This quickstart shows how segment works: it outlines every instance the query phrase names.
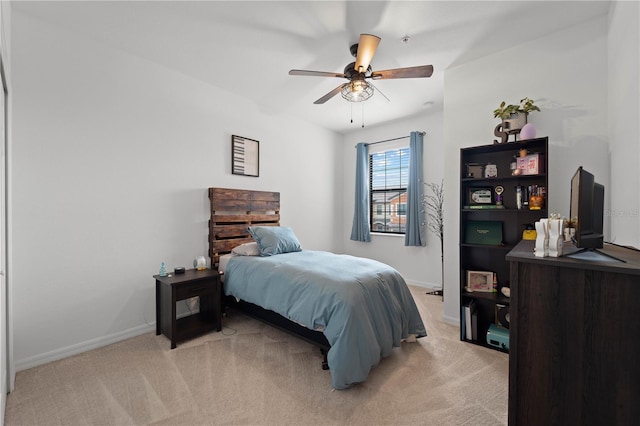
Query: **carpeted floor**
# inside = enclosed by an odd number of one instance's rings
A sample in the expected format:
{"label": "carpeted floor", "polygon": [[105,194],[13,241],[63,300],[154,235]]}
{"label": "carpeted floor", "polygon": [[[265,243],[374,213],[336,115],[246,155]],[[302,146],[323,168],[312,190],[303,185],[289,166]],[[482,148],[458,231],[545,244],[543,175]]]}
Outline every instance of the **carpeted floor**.
{"label": "carpeted floor", "polygon": [[233,311],[225,320],[223,332],[209,334],[182,344],[172,351],[167,337],[149,333],[102,348],[20,372],[16,376],[15,390],[7,398],[5,425],[177,425],[231,424],[244,425],[351,425],[355,424],[378,425],[498,425],[507,423],[508,355],[459,341],[458,327],[442,322],[442,302],[439,296],[426,295],[424,288],[410,287],[430,335],[413,343],[406,343],[372,370],[368,380],[347,390],[336,391],[331,388],[330,372],[321,369],[322,358],[318,349],[300,340]]}

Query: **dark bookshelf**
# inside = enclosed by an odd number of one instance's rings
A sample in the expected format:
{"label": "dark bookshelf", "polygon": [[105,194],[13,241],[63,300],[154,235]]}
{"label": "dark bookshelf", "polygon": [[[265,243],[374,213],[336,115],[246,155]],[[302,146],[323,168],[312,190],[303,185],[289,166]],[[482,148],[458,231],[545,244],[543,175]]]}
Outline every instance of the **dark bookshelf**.
{"label": "dark bookshelf", "polygon": [[[459,243],[460,265],[460,304],[461,322],[465,321],[464,308],[471,300],[475,300],[477,320],[477,339],[468,340],[461,326],[461,340],[503,351],[487,343],[486,336],[490,326],[496,323],[496,305],[509,306],[511,300],[500,292],[502,287],[509,287],[510,269],[505,257],[522,239],[523,233],[527,226],[548,215],[546,204],[549,195],[548,178],[548,137],[539,138],[508,143],[461,148],[460,155],[460,237]],[[487,221],[500,222],[502,226],[502,244],[481,244],[466,241],[467,221]],[[497,278],[497,287],[495,292],[467,291],[467,271],[483,271],[496,273]],[[530,210],[528,205],[524,205],[519,210],[516,202],[517,186],[527,191],[531,187],[545,188],[545,203],[540,210]],[[489,187],[493,191],[490,204],[496,204],[495,187],[503,186],[502,201],[503,208],[481,208],[472,206],[469,192]],[[511,163],[518,159],[523,148],[529,154],[540,154],[538,158],[538,174],[513,174]],[[484,167],[488,164],[496,165],[497,177],[484,177]],[[468,165],[480,166],[483,170],[479,177],[476,169],[475,177],[468,177]]]}

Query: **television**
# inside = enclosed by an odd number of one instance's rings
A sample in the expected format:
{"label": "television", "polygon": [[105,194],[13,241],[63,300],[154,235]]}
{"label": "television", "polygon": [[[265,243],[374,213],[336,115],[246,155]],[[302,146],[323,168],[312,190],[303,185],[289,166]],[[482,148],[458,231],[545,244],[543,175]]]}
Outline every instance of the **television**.
{"label": "television", "polygon": [[[575,228],[575,233],[573,240],[578,251],[569,254],[569,256],[585,252],[596,252],[612,260],[623,262],[624,261],[608,254],[598,251],[598,249],[603,248],[604,238],[603,232],[604,210],[604,199],[605,191],[604,186],[596,182],[593,174],[587,171],[581,166],[580,166],[571,179],[570,216]],[[601,257],[584,258],[587,260],[605,260]]]}
{"label": "television", "polygon": [[574,225],[575,229],[574,243],[577,248],[586,249],[597,249],[603,247],[603,227],[604,205],[604,189],[603,185],[596,183],[593,175],[580,166],[571,179],[570,218]]}

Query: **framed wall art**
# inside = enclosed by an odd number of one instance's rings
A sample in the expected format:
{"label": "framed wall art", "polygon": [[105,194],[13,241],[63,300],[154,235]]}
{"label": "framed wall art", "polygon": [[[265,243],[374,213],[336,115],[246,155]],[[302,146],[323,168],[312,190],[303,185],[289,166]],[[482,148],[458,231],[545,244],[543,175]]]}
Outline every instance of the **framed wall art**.
{"label": "framed wall art", "polygon": [[259,141],[235,135],[232,135],[232,174],[256,177],[259,177]]}

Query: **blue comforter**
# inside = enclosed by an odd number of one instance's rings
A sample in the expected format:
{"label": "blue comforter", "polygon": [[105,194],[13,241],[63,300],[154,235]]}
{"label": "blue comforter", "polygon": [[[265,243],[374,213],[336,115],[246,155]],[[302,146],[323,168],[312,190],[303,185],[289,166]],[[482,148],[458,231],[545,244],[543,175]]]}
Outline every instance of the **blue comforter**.
{"label": "blue comforter", "polygon": [[401,340],[413,334],[419,337],[426,336],[426,331],[410,291],[399,272],[387,265],[373,260],[318,251],[304,250],[300,252],[280,254],[268,257],[248,256],[236,256],[230,259],[225,270],[225,293],[275,312],[310,329],[321,327],[331,346],[328,355],[328,362],[332,376],[332,386],[337,389],[344,389],[355,383],[365,381],[371,368],[378,364],[381,358],[390,355],[393,347],[400,347]]}

